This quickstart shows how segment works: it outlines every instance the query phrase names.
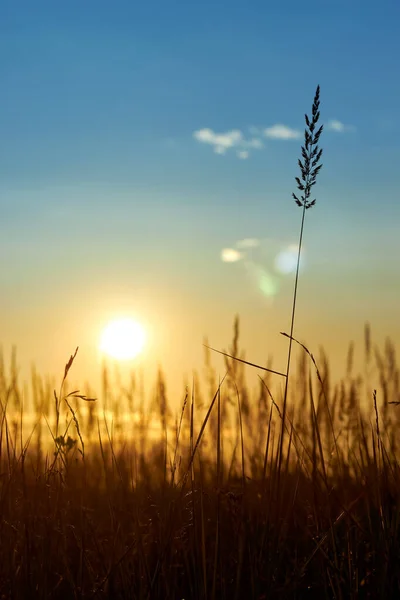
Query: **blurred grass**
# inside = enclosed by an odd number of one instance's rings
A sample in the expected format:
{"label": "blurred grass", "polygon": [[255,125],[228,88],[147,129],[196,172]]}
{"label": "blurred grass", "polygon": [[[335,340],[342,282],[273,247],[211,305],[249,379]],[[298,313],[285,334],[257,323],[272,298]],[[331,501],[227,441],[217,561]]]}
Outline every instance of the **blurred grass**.
{"label": "blurred grass", "polygon": [[[68,389],[68,372],[79,354],[67,362],[59,392],[33,371],[30,386],[19,381],[15,352],[8,366],[0,359],[0,596],[4,598],[147,598],[184,599],[217,598],[400,598],[399,477],[398,452],[400,425],[400,410],[390,402],[400,402],[399,375],[394,344],[389,339],[382,350],[373,345],[368,324],[365,329],[364,372],[354,373],[354,346],[350,343],[346,371],[340,381],[333,382],[325,352],[314,358],[311,350],[294,342],[300,354],[297,366],[292,373],[284,427],[283,461],[279,461],[283,392],[279,378],[266,370],[253,391],[246,384],[244,364],[225,356],[226,377],[218,381],[207,347],[203,377],[196,375],[184,391],[180,408],[175,412],[168,398],[166,378],[160,369],[152,392],[146,396],[133,372],[128,386],[110,384],[110,375],[105,368],[100,399],[92,402],[93,392]],[[239,347],[239,318],[235,320],[232,346],[226,351],[233,357],[245,358]],[[27,414],[34,415],[34,423],[27,428]]]}

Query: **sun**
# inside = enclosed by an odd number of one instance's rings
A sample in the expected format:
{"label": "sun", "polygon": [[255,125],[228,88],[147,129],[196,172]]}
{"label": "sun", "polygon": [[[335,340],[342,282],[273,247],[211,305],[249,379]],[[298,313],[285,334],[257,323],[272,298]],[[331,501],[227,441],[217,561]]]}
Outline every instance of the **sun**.
{"label": "sun", "polygon": [[100,343],[100,351],[117,360],[129,360],[134,358],[140,354],[144,347],[146,339],[145,331],[141,324],[130,318],[122,318],[111,321],[105,328],[102,333]]}

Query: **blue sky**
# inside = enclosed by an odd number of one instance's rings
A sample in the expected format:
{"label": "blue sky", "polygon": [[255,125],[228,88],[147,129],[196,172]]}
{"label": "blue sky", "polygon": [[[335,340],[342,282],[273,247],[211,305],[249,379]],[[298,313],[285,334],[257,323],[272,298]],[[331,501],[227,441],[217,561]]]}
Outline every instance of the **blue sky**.
{"label": "blue sky", "polygon": [[[324,165],[316,188],[317,206],[307,214],[306,239],[308,267],[304,275],[304,302],[310,302],[310,290],[317,289],[323,308],[319,321],[325,323],[327,344],[334,339],[331,300],[339,288],[343,303],[339,317],[360,331],[365,318],[378,318],[378,331],[391,326],[391,311],[400,292],[398,257],[400,129],[400,82],[398,74],[400,6],[398,2],[345,1],[273,2],[147,2],[72,1],[64,2],[1,2],[0,35],[0,132],[1,287],[5,345],[15,342],[29,353],[37,349],[28,325],[49,309],[63,315],[82,287],[110,312],[140,296],[136,310],[145,310],[146,298],[151,298],[150,321],[164,309],[166,322],[176,325],[174,307],[182,303],[181,341],[187,346],[188,324],[193,322],[190,305],[196,313],[193,335],[196,345],[203,334],[215,332],[216,344],[226,344],[234,312],[240,309],[244,320],[264,319],[267,309],[277,332],[286,323],[283,308],[265,308],[257,286],[243,278],[243,272],[220,261],[221,250],[244,238],[264,239],[260,246],[293,244],[297,237],[300,214],[291,200],[306,111],[310,112],[316,85],[321,84],[321,121],[326,125],[322,138]],[[68,321],[75,336],[90,311],[91,301],[86,300]],[[289,281],[281,286],[278,305],[286,306],[290,298]],[[53,336],[48,329],[43,344],[48,348]],[[264,268],[271,266],[265,250]],[[262,339],[253,345],[261,353]],[[198,354],[183,352],[195,361]],[[168,297],[162,308],[156,301]]]}

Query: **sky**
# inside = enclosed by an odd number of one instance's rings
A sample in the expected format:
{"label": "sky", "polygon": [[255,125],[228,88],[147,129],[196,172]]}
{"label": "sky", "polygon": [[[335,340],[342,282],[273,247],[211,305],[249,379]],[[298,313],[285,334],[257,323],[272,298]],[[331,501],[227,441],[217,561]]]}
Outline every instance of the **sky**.
{"label": "sky", "polygon": [[[251,2],[146,1],[0,1],[0,257],[0,342],[7,357],[15,344],[23,374],[33,361],[41,372],[62,375],[65,362],[78,345],[80,349],[74,373],[75,381],[96,380],[100,369],[99,338],[108,321],[128,314],[143,324],[149,339],[142,356],[122,368],[144,368],[150,377],[162,364],[174,398],[180,394],[183,376],[202,368],[204,335],[214,348],[229,348],[235,314],[240,314],[242,343],[247,359],[264,365],[269,355],[282,370],[287,342],[279,333],[289,330],[293,282],[293,254],[298,243],[301,212],[292,199],[304,130],[304,113],[310,113],[316,86],[320,84],[323,164],[315,189],[316,205],[307,212],[295,334],[315,352],[323,345],[335,366],[344,367],[348,342],[361,340],[365,321],[370,321],[374,340],[399,339],[398,307],[400,296],[399,176],[400,152],[400,81],[398,75],[400,5],[397,0],[377,2],[366,0]],[[215,354],[214,365],[223,376],[223,361]]]}

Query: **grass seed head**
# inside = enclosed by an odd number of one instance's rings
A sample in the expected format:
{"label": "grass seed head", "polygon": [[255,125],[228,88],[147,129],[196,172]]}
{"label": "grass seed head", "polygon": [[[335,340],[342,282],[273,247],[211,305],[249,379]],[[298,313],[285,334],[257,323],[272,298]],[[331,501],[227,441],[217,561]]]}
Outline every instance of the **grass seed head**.
{"label": "grass seed head", "polygon": [[305,142],[301,149],[302,159],[298,159],[298,164],[300,168],[301,177],[296,177],[297,189],[304,193],[299,197],[293,193],[292,195],[297,205],[307,210],[316,203],[316,199],[310,200],[311,192],[311,188],[315,185],[317,176],[322,167],[322,164],[318,164],[321,158],[323,150],[318,147],[319,138],[323,130],[322,124],[317,131],[316,128],[320,115],[319,109],[320,101],[320,86],[318,85],[316,91],[312,108],[312,115],[311,119],[305,113],[305,120],[307,128],[305,130]]}

